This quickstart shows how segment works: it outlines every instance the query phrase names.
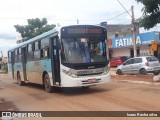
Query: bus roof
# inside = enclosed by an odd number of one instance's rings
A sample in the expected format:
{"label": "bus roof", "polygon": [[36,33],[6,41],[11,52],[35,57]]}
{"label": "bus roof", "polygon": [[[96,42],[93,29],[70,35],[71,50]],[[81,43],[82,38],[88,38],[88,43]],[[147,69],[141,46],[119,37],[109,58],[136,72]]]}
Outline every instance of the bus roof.
{"label": "bus roof", "polygon": [[87,27],[85,26],[90,27],[97,27],[106,28],[106,27],[98,25],[94,25],[82,24],[75,24],[77,25],[73,25],[63,26],[62,29],[68,27]]}
{"label": "bus roof", "polygon": [[25,46],[27,44],[42,38],[46,37],[55,33],[58,33],[58,30],[55,28],[51,30],[39,35],[24,42],[20,43],[13,48],[7,51],[11,51],[22,46]]}

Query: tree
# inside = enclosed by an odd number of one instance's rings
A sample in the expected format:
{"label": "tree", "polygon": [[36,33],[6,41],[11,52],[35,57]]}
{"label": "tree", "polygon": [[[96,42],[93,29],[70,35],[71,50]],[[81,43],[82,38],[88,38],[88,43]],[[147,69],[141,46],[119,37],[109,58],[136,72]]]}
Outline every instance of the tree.
{"label": "tree", "polygon": [[44,18],[41,20],[38,18],[34,18],[36,19],[29,19],[27,20],[28,24],[29,25],[25,25],[23,26],[16,24],[18,25],[14,25],[15,28],[17,32],[19,32],[24,40],[26,40],[30,39],[34,37],[50,30],[54,28],[55,27],[57,26],[52,24],[50,25],[46,24],[48,23],[46,18]]}
{"label": "tree", "polygon": [[140,27],[144,27],[145,29],[149,29],[155,26],[159,23],[160,23],[160,0],[135,0],[138,2],[142,3],[144,6],[143,10],[142,8],[143,15],[144,16],[139,19],[140,20],[139,24],[140,22]]}

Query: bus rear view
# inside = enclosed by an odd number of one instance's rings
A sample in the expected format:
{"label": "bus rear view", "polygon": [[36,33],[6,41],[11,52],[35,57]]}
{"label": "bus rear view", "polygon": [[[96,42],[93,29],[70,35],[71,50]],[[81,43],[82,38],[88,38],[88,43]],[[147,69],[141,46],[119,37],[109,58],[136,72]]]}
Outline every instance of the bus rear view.
{"label": "bus rear view", "polygon": [[60,64],[61,72],[61,86],[64,87],[75,87],[80,86],[87,87],[98,84],[102,84],[110,81],[110,77],[109,60],[108,55],[107,42],[106,37],[107,39],[107,33],[106,28],[98,26],[86,25],[77,25],[73,26],[70,26],[61,28],[61,66]]}

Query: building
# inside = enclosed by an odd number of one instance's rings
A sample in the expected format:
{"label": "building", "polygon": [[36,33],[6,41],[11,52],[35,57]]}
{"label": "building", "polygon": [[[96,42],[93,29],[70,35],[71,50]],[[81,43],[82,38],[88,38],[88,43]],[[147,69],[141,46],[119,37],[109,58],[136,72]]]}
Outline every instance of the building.
{"label": "building", "polygon": [[[124,25],[126,24],[112,24],[114,25],[110,24],[108,25],[107,26],[107,35],[108,39],[111,39],[117,37],[121,37],[132,34],[132,26],[133,25],[129,24]],[[137,25],[136,32],[137,35],[139,33],[139,29]]]}
{"label": "building", "polygon": [[[154,32],[141,33],[136,35],[136,40],[137,56],[155,55],[153,56],[156,56],[160,61],[160,32],[158,32],[154,31]],[[127,36],[120,37],[116,37],[112,39],[112,47],[110,49],[112,52],[112,57],[117,56],[125,55],[126,56],[134,57],[133,46],[133,44],[132,35],[125,35]],[[154,52],[152,49],[152,41],[156,41],[157,46],[156,46],[157,48]]]}
{"label": "building", "polygon": [[[113,50],[112,47],[113,49],[112,42],[113,42],[112,39],[114,38],[121,37],[129,35],[131,35],[133,31],[132,30],[132,25],[130,24],[109,24],[105,27],[107,27],[107,33],[108,43],[109,53],[110,59],[113,55],[112,56],[113,52]],[[140,33],[139,32],[139,28],[140,27],[136,26],[136,34]]]}

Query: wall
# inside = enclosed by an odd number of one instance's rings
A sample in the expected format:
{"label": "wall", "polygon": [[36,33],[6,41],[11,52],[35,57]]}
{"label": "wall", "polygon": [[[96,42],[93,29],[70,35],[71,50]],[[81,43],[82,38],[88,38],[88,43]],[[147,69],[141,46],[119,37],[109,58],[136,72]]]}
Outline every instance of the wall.
{"label": "wall", "polygon": [[112,52],[112,57],[119,56],[130,56],[130,48],[116,48],[112,49],[113,53]]}
{"label": "wall", "polygon": [[[132,25],[130,24],[108,24],[107,27],[107,31],[108,39],[110,39],[115,38],[115,34],[118,34],[119,38],[120,37],[132,34],[132,30],[130,29],[132,29]],[[136,27],[136,34],[140,33],[139,32],[139,29],[137,25]]]}
{"label": "wall", "polygon": [[141,46],[140,49],[140,56],[144,56],[153,55],[152,51],[151,50],[150,46]]}

